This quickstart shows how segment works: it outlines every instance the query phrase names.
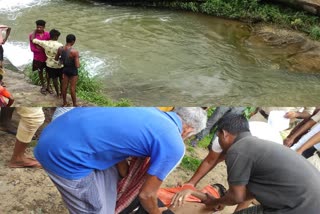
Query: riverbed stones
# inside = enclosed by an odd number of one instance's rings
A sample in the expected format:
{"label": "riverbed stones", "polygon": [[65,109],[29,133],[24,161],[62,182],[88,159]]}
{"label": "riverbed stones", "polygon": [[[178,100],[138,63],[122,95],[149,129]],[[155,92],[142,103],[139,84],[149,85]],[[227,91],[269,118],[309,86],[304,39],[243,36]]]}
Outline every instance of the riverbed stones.
{"label": "riverbed stones", "polygon": [[[249,39],[248,37],[248,42],[257,47],[266,45],[272,47],[267,51],[270,51],[270,56],[269,56],[272,61],[281,61],[281,66],[287,67],[289,71],[301,72],[312,73],[320,73],[320,42],[314,41],[308,38],[305,34],[295,31],[287,29],[281,29],[275,26],[265,25],[257,25],[254,29]],[[272,49],[279,49],[280,47],[283,51],[283,56],[276,56],[272,54]]]}

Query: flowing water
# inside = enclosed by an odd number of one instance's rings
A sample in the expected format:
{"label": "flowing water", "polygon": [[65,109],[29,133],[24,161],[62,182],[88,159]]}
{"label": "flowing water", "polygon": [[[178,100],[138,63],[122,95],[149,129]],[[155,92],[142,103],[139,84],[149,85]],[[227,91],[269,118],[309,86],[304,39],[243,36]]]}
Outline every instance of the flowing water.
{"label": "flowing water", "polygon": [[320,75],[288,71],[283,64],[285,50],[280,48],[274,49],[260,45],[256,47],[246,40],[251,33],[247,25],[238,22],[192,13],[143,8],[117,7],[91,1],[45,0],[0,0],[0,23],[10,25],[13,30],[8,42],[4,46],[6,57],[21,70],[33,59],[28,47],[28,35],[35,27],[35,21],[40,18],[47,21],[46,30],[54,28],[60,30],[62,34],[59,41],[63,43],[66,35],[72,33],[76,35],[77,39],[75,47],[80,51],[81,58],[86,61],[86,67],[92,75],[97,75],[102,78],[106,95],[115,99],[128,98],[138,105],[223,105],[293,105],[297,104],[312,105],[319,101],[320,81]]}

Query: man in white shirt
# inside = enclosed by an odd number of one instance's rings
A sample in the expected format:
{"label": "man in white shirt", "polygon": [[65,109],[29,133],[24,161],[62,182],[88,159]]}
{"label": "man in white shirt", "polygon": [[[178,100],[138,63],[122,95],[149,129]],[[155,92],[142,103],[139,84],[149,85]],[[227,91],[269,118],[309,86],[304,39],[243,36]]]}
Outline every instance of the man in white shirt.
{"label": "man in white shirt", "polygon": [[[60,97],[62,82],[62,69],[63,65],[59,63],[59,62],[55,60],[55,57],[57,53],[59,48],[63,46],[63,44],[57,41],[60,35],[59,31],[53,28],[50,32],[50,40],[46,41],[47,40],[42,40],[34,39],[31,41],[35,44],[39,45],[44,48],[47,58],[46,62],[48,78],[49,78],[47,86],[47,90],[49,93],[53,93],[51,88],[50,87],[50,79],[54,80],[53,81],[53,84],[58,98],[59,97]],[[60,90],[59,92],[58,82],[58,78],[59,76]]]}

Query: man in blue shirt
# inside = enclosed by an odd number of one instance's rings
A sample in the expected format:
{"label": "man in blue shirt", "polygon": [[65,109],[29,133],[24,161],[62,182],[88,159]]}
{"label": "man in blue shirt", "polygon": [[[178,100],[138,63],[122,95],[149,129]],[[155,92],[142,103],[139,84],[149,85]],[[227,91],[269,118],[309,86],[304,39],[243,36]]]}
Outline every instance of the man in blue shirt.
{"label": "man in blue shirt", "polygon": [[150,165],[147,178],[139,193],[139,198],[143,207],[150,213],[160,213],[157,203],[157,192],[162,182],[181,160],[185,149],[183,140],[201,131],[206,126],[206,113],[203,109],[195,107],[191,108],[175,108],[174,112],[162,112],[156,108],[101,108],[75,108],[59,117],[46,127],[42,133],[35,151],[35,156],[59,190],[71,214],[72,213],[114,213],[116,198],[116,188],[118,180],[118,174],[115,165],[129,157],[150,157]]}

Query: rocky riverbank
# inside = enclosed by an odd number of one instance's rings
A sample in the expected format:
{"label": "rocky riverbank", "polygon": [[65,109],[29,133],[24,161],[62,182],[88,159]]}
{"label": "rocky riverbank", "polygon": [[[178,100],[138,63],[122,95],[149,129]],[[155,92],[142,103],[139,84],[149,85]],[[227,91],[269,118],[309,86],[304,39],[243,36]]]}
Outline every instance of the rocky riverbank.
{"label": "rocky riverbank", "polygon": [[[267,49],[264,48],[263,51],[266,51],[270,54],[266,57],[274,61],[278,61],[290,71],[298,72],[313,73],[320,73],[320,42],[312,40],[303,33],[292,30],[285,29],[272,25],[259,24],[253,27],[251,35],[246,41],[248,45],[252,45],[253,48],[259,48],[259,46],[267,47],[271,47]],[[283,49],[283,55],[275,55],[271,52],[277,49]]]}
{"label": "rocky riverbank", "polygon": [[[7,69],[10,65],[7,61],[4,66],[6,72],[4,76],[3,81],[5,83],[7,90],[11,93],[15,100],[13,107],[22,106],[28,106],[33,107],[31,106],[53,107],[62,106],[62,98],[57,98],[56,94],[48,94],[44,95],[40,93],[40,86],[34,85],[29,82],[28,77],[24,73]],[[79,106],[94,106],[91,103],[78,99]],[[72,103],[70,95],[68,96],[69,103]]]}

